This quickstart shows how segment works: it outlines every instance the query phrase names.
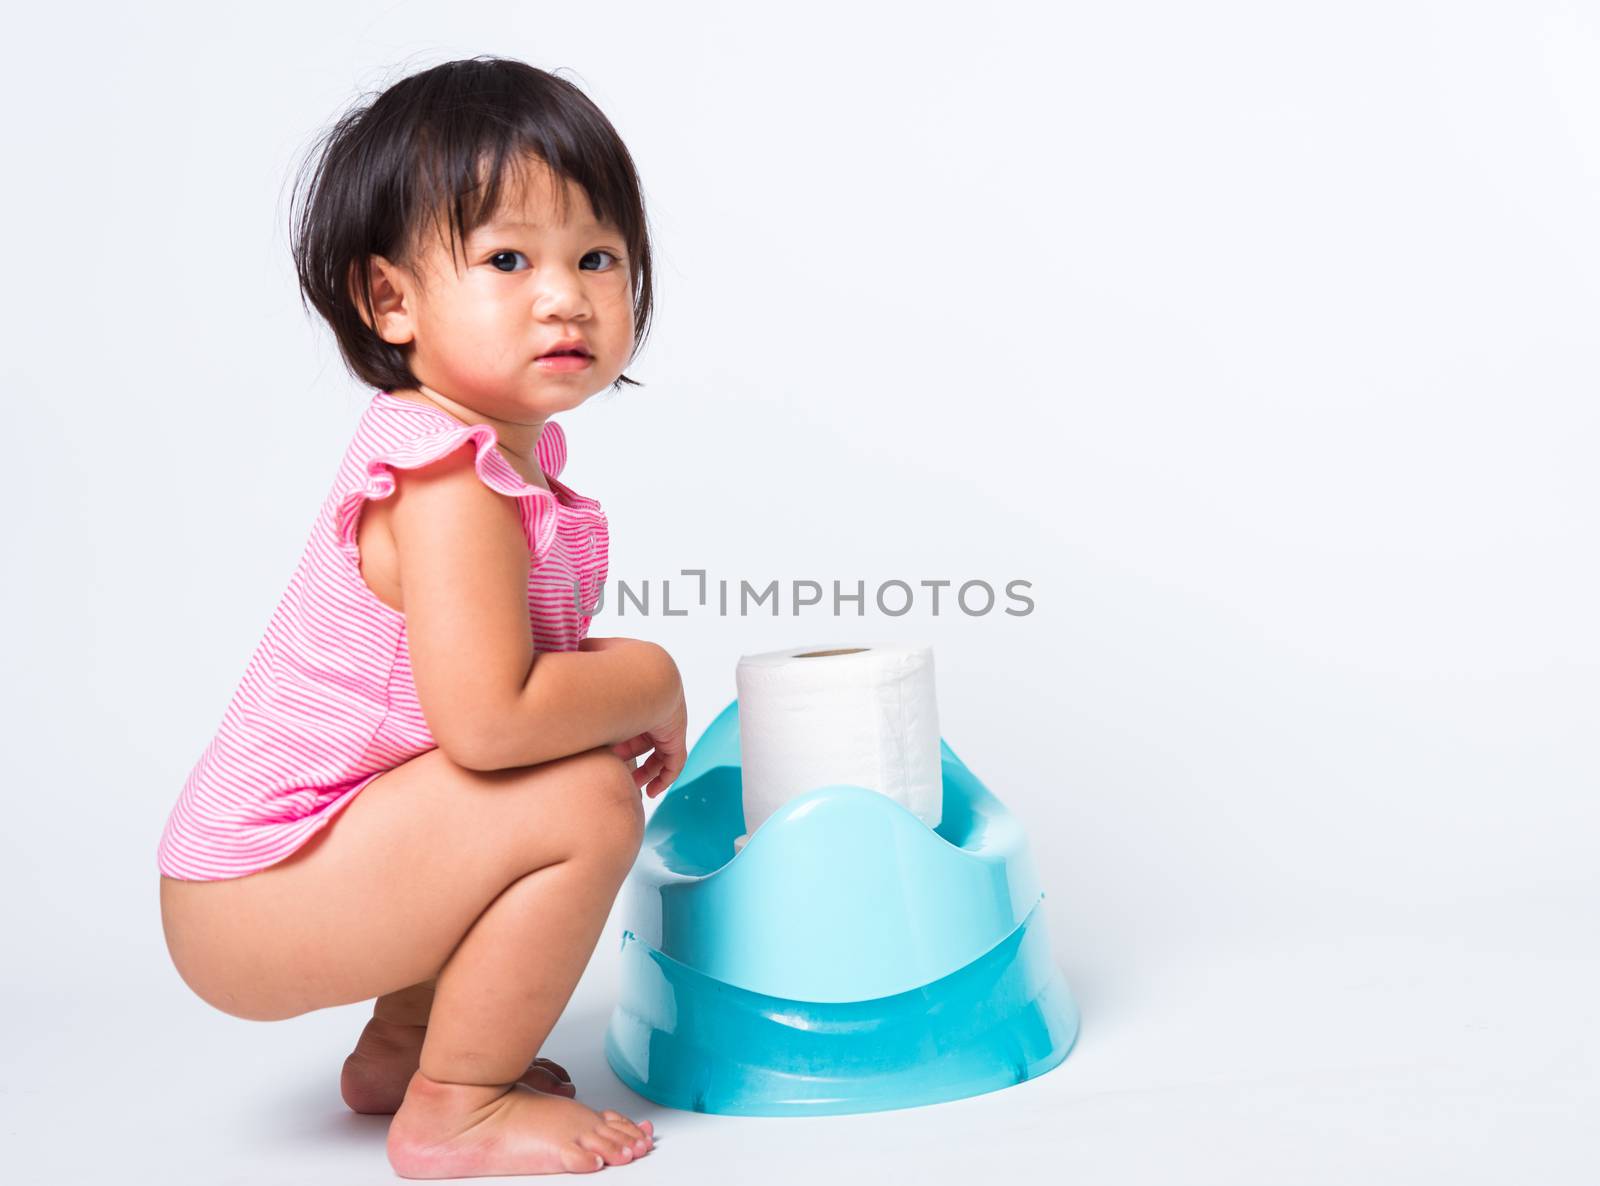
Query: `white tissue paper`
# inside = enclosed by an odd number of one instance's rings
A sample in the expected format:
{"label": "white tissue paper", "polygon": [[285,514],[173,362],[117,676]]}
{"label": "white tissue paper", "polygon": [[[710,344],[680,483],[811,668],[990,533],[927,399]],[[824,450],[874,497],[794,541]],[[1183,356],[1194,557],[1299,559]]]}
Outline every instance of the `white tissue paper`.
{"label": "white tissue paper", "polygon": [[889,796],[933,828],[942,817],[941,753],[932,650],[927,644],[873,643],[806,646],[740,657],[736,670],[744,813],[747,831],[735,840],[736,851],[784,803],[812,789],[837,783],[854,784]]}

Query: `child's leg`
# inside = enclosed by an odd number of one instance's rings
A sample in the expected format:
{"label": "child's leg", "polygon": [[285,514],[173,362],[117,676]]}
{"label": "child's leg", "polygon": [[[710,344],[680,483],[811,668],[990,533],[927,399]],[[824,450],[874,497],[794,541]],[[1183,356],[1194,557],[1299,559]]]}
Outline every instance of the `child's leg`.
{"label": "child's leg", "polygon": [[163,923],[178,972],[203,999],[236,1016],[269,1020],[382,995],[439,977],[422,1063],[390,1134],[391,1161],[406,1176],[457,1176],[596,1169],[595,1153],[616,1164],[649,1145],[648,1132],[618,1114],[599,1115],[580,1103],[523,1088],[509,1091],[560,1014],[597,942],[615,894],[638,851],[644,810],[627,764],[602,748],[534,767],[492,772],[465,771],[434,749],[378,778],[293,857],[249,877],[219,882],[162,881]]}
{"label": "child's leg", "polygon": [[[418,1069],[437,980],[433,978],[376,998],[372,1013],[340,1071],[340,1094],[351,1109],[362,1114],[393,1114],[401,1106],[409,1082]],[[569,1072],[559,1063],[541,1055],[520,1077],[518,1081],[539,1090],[572,1098],[578,1094]]]}
{"label": "child's leg", "polygon": [[559,1015],[587,963],[633,854],[620,866],[602,852],[531,871],[500,894],[473,925],[440,973],[420,1063],[389,1132],[388,1150],[392,1166],[403,1176],[425,1178],[599,1169],[604,1161],[624,1162],[649,1148],[646,1132],[618,1113],[612,1130],[592,1128],[575,1117],[571,1129],[557,1106],[570,1101],[533,1091],[517,1082]]}
{"label": "child's leg", "polygon": [[380,996],[375,1000],[373,1017],[395,1024],[425,1026],[428,1022],[435,993],[437,977],[431,977],[427,980]]}

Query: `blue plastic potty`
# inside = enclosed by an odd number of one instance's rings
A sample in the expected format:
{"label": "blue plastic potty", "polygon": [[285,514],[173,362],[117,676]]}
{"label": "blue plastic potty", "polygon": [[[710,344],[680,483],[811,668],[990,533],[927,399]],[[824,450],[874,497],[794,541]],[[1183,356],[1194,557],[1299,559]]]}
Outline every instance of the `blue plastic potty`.
{"label": "blue plastic potty", "polygon": [[620,998],[607,1030],[604,1049],[611,1068],[631,1089],[658,1104],[700,1112],[764,1116],[857,1113],[908,1107],[987,1093],[1042,1074],[1066,1058],[1079,1033],[1079,1009],[1049,953],[1036,871],[1018,823],[942,740],[942,822],[933,830],[902,805],[872,790],[845,784],[818,787],[784,804],[735,852],[744,824],[736,699],[706,729],[649,821],[638,858],[619,898],[623,924]]}

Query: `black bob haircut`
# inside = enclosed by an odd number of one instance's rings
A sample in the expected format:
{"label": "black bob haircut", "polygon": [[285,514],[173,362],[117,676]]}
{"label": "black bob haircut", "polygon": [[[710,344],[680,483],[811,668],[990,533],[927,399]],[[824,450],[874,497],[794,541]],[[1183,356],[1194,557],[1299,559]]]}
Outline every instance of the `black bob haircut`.
{"label": "black bob haircut", "polygon": [[[346,112],[323,135],[308,160],[313,170],[296,216],[291,205],[292,251],[302,296],[331,327],[346,365],[362,383],[384,391],[418,386],[402,347],[383,340],[357,310],[355,292],[370,316],[373,306],[367,257],[375,253],[413,271],[426,229],[447,214],[451,250],[496,213],[505,187],[516,184],[534,159],[549,167],[562,219],[566,216],[565,178],[585,191],[596,219],[620,227],[628,254],[633,297],[635,356],[649,330],[652,308],[651,254],[640,183],[632,158],[610,121],[576,85],[518,60],[482,55],[435,66],[395,82],[369,103]],[[623,374],[611,386],[642,385]]]}

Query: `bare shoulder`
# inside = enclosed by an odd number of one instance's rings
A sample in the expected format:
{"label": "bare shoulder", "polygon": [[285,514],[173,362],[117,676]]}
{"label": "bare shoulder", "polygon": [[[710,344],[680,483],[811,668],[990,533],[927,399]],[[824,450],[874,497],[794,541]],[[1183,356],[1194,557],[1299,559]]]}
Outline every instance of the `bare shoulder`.
{"label": "bare shoulder", "polygon": [[396,482],[395,494],[388,500],[392,528],[404,529],[403,524],[439,514],[468,515],[487,522],[517,517],[517,499],[488,487],[477,472],[475,447],[469,439],[450,452],[419,467],[393,471]]}
{"label": "bare shoulder", "polygon": [[505,576],[510,569],[521,569],[525,580],[528,552],[517,499],[488,487],[476,472],[474,446],[466,441],[459,448],[423,466],[395,472],[396,486],[384,523],[393,542],[402,585],[414,574],[425,574],[431,583],[447,583],[433,568],[439,563],[463,566],[462,575]]}
{"label": "bare shoulder", "polygon": [[[486,526],[504,535],[506,497],[486,488],[477,478],[470,460],[473,450],[464,448],[429,466],[396,472],[396,495],[367,502],[356,524],[355,537],[360,575],[374,595],[388,607],[403,614],[406,608],[395,522],[395,513],[401,490],[412,492],[405,501],[409,513],[423,507],[468,529],[474,520],[473,507],[485,512]],[[525,547],[520,530],[516,536],[517,548]]]}

